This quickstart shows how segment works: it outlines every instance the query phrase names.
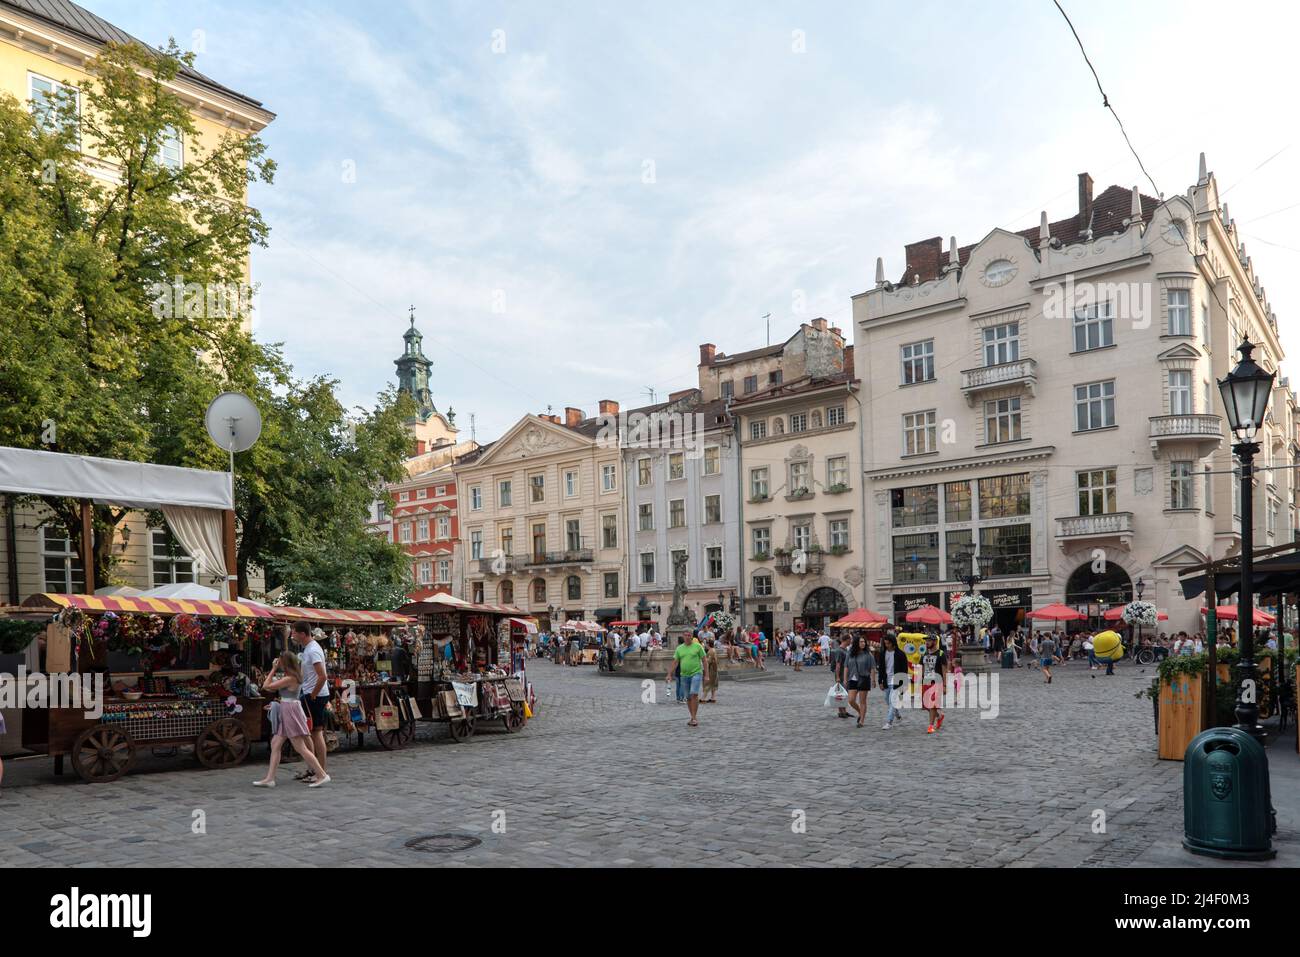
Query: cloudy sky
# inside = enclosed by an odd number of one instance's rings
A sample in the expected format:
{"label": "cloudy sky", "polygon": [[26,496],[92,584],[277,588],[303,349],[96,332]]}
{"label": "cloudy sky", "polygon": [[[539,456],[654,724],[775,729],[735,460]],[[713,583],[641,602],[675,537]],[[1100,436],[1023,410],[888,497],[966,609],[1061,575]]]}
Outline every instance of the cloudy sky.
{"label": "cloudy sky", "polygon": [[[269,249],[256,252],[252,269],[262,291],[255,335],[282,343],[299,373],[335,375],[348,402],[367,405],[392,377],[411,303],[435,367],[435,402],[489,441],[524,413],[575,405],[592,412],[603,397],[636,404],[694,384],[699,342],[733,352],[765,345],[765,313],[777,342],[817,315],[850,330],[850,296],[870,286],[879,255],[892,278],[903,271],[903,243],[938,234],[972,243],[996,225],[1018,230],[1075,212],[1077,172],[1152,193],[1100,97],[1064,20],[1049,0],[991,3],[561,3],[421,2],[277,4],[250,0],[83,0],[96,12],[150,43],[202,41],[197,67],[279,114],[264,135],[280,168],[276,184],[253,195],[272,227]],[[1296,18],[1282,4],[1063,2],[1151,176],[1166,197],[1187,191],[1204,149],[1280,318],[1293,376],[1300,353],[1293,274],[1300,249],[1300,160],[1289,97]]]}

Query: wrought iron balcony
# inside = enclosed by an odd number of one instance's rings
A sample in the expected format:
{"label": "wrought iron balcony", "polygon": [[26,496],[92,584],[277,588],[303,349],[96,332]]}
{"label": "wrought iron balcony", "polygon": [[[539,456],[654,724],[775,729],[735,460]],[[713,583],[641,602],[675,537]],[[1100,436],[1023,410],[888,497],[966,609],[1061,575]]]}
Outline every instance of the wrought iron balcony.
{"label": "wrought iron balcony", "polygon": [[593,549],[574,549],[552,552],[536,552],[527,557],[525,564],[529,566],[539,566],[589,563],[594,560]]}
{"label": "wrought iron balcony", "polygon": [[1223,435],[1222,417],[1212,414],[1174,414],[1150,417],[1150,440],[1153,453],[1158,455],[1163,448],[1176,445],[1185,448],[1189,446],[1194,447],[1196,456],[1203,457],[1219,448]]}
{"label": "wrought iron balcony", "polygon": [[512,555],[505,555],[498,558],[484,558],[478,559],[478,566],[479,574],[488,575],[509,574],[515,571],[517,559]]}
{"label": "wrought iron balcony", "polygon": [[1023,385],[1032,396],[1037,380],[1036,361],[1030,358],[1022,358],[1014,361],[970,369],[962,371],[962,391],[969,405],[974,405],[976,397],[983,392],[1015,385]]}
{"label": "wrought iron balcony", "polygon": [[1129,548],[1134,530],[1133,512],[1114,512],[1094,515],[1060,517],[1056,519],[1057,525],[1056,535],[1058,546],[1065,550],[1070,543],[1088,539],[1105,539],[1118,540],[1123,547]]}
{"label": "wrought iron balcony", "polygon": [[790,549],[781,554],[777,554],[774,559],[775,566],[778,573],[783,575],[798,574],[819,574],[823,571],[825,563],[824,553],[820,550],[806,550],[801,553],[800,559],[797,563],[793,553],[796,549]]}

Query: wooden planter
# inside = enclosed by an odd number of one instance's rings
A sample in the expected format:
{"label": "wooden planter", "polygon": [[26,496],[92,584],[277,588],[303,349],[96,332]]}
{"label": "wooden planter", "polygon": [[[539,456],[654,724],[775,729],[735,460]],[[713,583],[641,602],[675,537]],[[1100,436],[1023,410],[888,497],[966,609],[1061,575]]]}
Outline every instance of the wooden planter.
{"label": "wooden planter", "polygon": [[1173,682],[1162,682],[1159,693],[1159,722],[1158,739],[1159,759],[1183,761],[1187,747],[1195,736],[1205,729],[1204,705],[1205,701],[1205,676],[1178,675]]}

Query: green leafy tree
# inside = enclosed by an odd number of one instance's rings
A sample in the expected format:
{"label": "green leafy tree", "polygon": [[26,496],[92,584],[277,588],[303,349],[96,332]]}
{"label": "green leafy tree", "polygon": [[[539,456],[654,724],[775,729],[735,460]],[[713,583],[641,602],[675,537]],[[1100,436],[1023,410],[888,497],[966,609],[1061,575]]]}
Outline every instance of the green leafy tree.
{"label": "green leafy tree", "polygon": [[407,601],[407,594],[413,586],[408,559],[401,550],[381,536],[351,530],[348,534],[308,538],[294,542],[285,557],[271,559],[269,571],[283,581],[283,596],[287,604],[326,608],[394,610]]}

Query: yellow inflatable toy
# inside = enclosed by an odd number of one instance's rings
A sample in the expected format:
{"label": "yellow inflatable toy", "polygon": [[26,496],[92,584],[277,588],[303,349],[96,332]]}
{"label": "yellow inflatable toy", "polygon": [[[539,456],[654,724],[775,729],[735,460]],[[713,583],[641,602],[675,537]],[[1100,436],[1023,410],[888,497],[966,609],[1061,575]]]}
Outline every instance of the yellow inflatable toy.
{"label": "yellow inflatable toy", "polygon": [[1113,631],[1107,630],[1093,636],[1093,651],[1096,658],[1105,661],[1118,661],[1124,655],[1124,650],[1121,637]]}

